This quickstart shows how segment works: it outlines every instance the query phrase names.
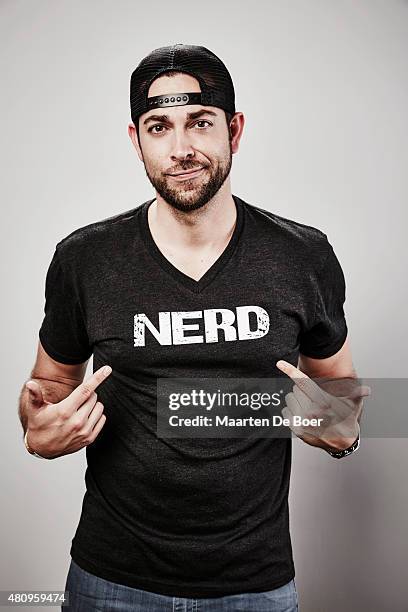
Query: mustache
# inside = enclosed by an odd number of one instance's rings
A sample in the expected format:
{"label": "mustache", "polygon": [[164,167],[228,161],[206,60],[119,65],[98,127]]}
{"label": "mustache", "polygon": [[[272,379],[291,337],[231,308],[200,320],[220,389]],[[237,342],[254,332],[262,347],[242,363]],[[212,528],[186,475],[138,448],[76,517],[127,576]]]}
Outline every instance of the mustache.
{"label": "mustache", "polygon": [[184,162],[182,162],[182,164],[176,167],[166,170],[165,174],[172,174],[177,172],[193,170],[197,168],[207,168],[209,164],[198,164],[194,162],[187,160]]}

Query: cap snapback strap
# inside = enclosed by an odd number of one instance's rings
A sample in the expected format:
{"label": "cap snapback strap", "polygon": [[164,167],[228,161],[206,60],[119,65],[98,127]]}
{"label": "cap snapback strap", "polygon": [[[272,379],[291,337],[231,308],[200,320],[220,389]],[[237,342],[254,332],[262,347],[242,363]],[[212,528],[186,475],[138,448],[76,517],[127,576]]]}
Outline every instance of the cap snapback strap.
{"label": "cap snapback strap", "polygon": [[223,92],[218,92],[211,91],[207,92],[188,92],[165,94],[147,98],[147,110],[164,107],[182,105],[195,104],[210,105],[217,106],[225,104],[225,96]]}

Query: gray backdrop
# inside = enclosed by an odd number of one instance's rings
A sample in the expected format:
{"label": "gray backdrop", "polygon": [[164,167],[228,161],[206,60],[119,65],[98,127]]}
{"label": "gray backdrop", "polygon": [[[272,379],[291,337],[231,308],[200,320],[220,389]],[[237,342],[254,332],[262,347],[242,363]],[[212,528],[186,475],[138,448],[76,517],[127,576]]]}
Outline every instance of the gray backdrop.
{"label": "gray backdrop", "polygon": [[[324,0],[245,2],[208,0],[196,4],[183,2],[90,1],[2,0],[0,4],[1,32],[2,250],[3,288],[2,311],[2,364],[4,399],[1,414],[1,589],[63,589],[69,562],[69,547],[79,518],[84,487],[85,451],[50,462],[37,460],[24,450],[17,412],[17,396],[33,365],[43,311],[45,274],[56,243],[75,228],[132,208],[154,195],[126,132],[129,117],[128,92],[131,72],[142,57],[158,46],[180,42],[206,45],[225,61],[235,82],[237,109],[245,113],[246,123],[239,153],[233,158],[232,191],[247,201],[325,231],[342,265],[347,283],[346,312],[355,366],[362,377],[406,377],[407,321],[406,245],[408,62],[408,3],[401,0]],[[290,501],[291,527],[301,612],[399,612],[408,611],[407,485],[405,471],[408,453],[405,439],[363,439],[359,453],[339,461],[295,438]]]}

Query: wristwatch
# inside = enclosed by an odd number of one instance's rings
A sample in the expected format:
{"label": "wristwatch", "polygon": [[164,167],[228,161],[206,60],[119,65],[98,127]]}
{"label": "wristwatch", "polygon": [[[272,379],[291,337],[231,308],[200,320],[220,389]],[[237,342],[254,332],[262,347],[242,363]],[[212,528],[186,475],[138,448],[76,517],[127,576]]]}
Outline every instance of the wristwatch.
{"label": "wristwatch", "polygon": [[345,449],[336,451],[325,448],[326,452],[332,456],[332,457],[340,459],[354,452],[359,448],[360,444],[360,428],[359,426],[358,435],[358,436],[355,442],[349,447]]}
{"label": "wristwatch", "polygon": [[44,457],[35,452],[29,445],[27,440],[28,428],[24,436],[24,443],[27,450],[30,454],[38,458],[43,459],[50,459],[45,457]]}

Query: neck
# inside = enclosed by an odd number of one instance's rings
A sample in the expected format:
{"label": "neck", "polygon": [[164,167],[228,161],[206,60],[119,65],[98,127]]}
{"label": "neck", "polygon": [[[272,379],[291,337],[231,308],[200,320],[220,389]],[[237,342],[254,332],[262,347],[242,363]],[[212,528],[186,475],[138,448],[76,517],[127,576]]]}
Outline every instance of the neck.
{"label": "neck", "polygon": [[231,192],[229,176],[216,195],[204,206],[197,210],[186,212],[175,209],[170,205],[156,192],[156,200],[148,207],[148,221],[153,237],[162,243],[177,244],[182,247],[197,249],[225,242],[233,232],[236,221],[236,207]]}

